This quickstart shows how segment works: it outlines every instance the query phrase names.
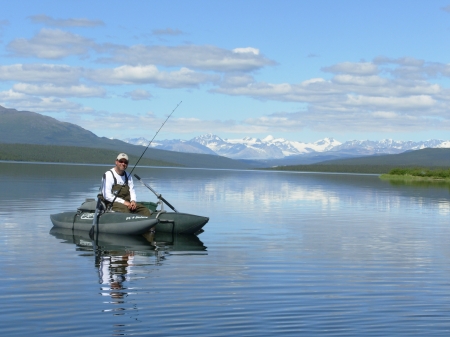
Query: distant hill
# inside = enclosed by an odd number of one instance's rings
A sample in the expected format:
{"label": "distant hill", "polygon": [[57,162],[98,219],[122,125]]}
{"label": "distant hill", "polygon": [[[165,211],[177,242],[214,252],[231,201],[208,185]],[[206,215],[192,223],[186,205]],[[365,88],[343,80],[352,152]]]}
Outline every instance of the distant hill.
{"label": "distant hill", "polygon": [[382,155],[369,156],[356,158],[350,158],[324,161],[317,164],[323,165],[335,165],[339,164],[352,165],[378,165],[401,166],[440,167],[450,167],[450,149],[446,148],[426,148],[420,150],[410,151],[398,154]]}
{"label": "distant hill", "polygon": [[[130,155],[139,157],[145,148],[141,146],[129,144],[119,140],[113,140],[103,137],[98,137],[93,133],[74,124],[59,121],[53,118],[29,111],[20,111],[13,109],[8,109],[0,106],[0,144],[24,144],[64,146],[103,149],[112,150],[114,153],[125,152]],[[173,163],[174,166],[181,166],[201,168],[246,169],[252,167],[246,163],[215,155],[184,153],[161,150],[149,148],[144,157],[158,161],[168,163]],[[109,159],[107,165],[112,161]]]}
{"label": "distant hill", "polygon": [[387,173],[392,169],[398,167],[413,167],[436,168],[450,168],[450,149],[446,148],[427,148],[424,149],[406,152],[400,154],[365,156],[366,157],[329,160],[309,165],[301,165],[281,166],[273,167],[274,170],[297,171],[332,172],[379,173]]}
{"label": "distant hill", "polygon": [[[125,152],[134,158],[139,158],[145,148],[141,146],[97,136],[93,133],[76,125],[59,121],[53,118],[32,112],[5,108],[0,106],[0,160],[49,161],[89,162],[111,164],[117,152]],[[276,170],[335,172],[384,173],[395,167],[419,167],[446,168],[450,167],[450,148],[427,148],[422,150],[410,151],[399,154],[367,156],[363,157],[329,160],[336,158],[330,153],[312,154],[310,159],[315,164],[302,165],[276,166]],[[141,165],[148,165],[180,166],[202,168],[243,169],[276,165],[274,161],[235,160],[217,155],[178,152],[155,149],[150,147],[146,152]],[[23,147],[24,143],[30,146]],[[187,145],[193,146],[188,141]]]}
{"label": "distant hill", "polygon": [[[49,145],[23,144],[0,144],[0,160],[11,161],[43,162],[64,163],[106,164],[114,165],[114,162],[117,155],[117,151],[103,149],[80,147]],[[142,166],[182,166],[177,164],[146,158],[142,158],[138,164]],[[140,157],[129,155],[130,165],[134,165]]]}

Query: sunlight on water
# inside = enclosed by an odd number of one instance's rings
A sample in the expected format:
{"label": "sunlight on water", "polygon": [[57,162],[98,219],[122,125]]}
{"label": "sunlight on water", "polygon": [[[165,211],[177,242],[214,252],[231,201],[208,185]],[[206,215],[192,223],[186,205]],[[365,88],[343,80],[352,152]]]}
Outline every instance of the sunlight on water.
{"label": "sunlight on water", "polygon": [[[7,336],[81,336],[141,335],[188,336],[296,336],[300,334],[323,336],[447,336],[450,329],[450,306],[449,188],[445,185],[392,184],[370,175],[297,174],[276,172],[139,168],[135,171],[180,211],[211,217],[200,236],[188,236],[159,233],[150,237],[105,236],[92,240],[86,232],[52,229],[49,214],[75,209],[87,198],[95,198],[103,172],[109,167],[2,163],[0,170],[5,181],[4,188],[10,193],[0,195],[1,243],[3,247],[1,280],[4,290],[0,296],[3,334]],[[155,196],[142,185],[136,185],[139,199],[155,201]]]}

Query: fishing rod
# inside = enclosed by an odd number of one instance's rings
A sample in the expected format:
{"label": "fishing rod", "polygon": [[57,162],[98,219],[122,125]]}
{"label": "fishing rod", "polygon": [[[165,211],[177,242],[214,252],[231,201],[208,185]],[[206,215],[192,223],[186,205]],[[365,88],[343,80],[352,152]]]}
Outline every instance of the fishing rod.
{"label": "fishing rod", "polygon": [[182,102],[181,100],[177,105],[172,111],[166,119],[162,124],[147,146],[130,172],[130,176],[145,153],[149,147],[160,131],[167,121]]}
{"label": "fishing rod", "polygon": [[178,212],[166,199],[162,197],[162,195],[158,193],[149,185],[143,182],[140,177],[136,174],[134,174],[135,178],[137,178],[141,183],[155,194],[157,198],[163,202],[173,210],[173,211],[178,213]]}
{"label": "fishing rod", "polygon": [[[130,172],[129,177],[132,173],[141,159],[156,137],[162,128],[174,112],[179,106],[182,102],[181,100],[177,105],[167,117],[155,134],[143,152],[134,166]],[[97,201],[97,203],[94,217],[92,226],[90,232],[90,236],[92,237],[94,233],[94,229],[97,224],[97,228],[98,226],[98,222],[99,212],[102,202],[100,198],[98,196]],[[114,202],[117,196],[124,185],[121,185],[120,189],[117,191],[116,196],[111,204],[111,206]],[[127,174],[126,171],[125,174]]]}

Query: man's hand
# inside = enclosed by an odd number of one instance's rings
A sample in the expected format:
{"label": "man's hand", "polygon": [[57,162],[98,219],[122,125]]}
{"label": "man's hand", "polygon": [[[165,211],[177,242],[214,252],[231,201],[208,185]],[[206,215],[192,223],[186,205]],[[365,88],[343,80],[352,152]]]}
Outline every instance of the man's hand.
{"label": "man's hand", "polygon": [[126,201],[125,201],[124,205],[125,203],[125,207],[126,205],[128,209],[132,211],[136,209],[136,203],[134,200],[130,202]]}

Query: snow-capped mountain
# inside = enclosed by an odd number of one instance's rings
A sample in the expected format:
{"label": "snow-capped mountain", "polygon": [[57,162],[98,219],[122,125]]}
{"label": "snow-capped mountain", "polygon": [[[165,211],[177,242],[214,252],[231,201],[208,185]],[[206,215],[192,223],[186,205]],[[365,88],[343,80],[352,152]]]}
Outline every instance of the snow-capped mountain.
{"label": "snow-capped mountain", "polygon": [[[167,140],[157,141],[151,144],[152,147],[172,151],[211,154],[223,156],[234,159],[268,160],[279,159],[296,156],[309,156],[323,154],[331,154],[342,157],[381,154],[395,154],[411,150],[416,150],[426,148],[450,148],[450,141],[432,140],[415,142],[411,141],[397,141],[390,139],[386,139],[378,141],[362,140],[364,141],[353,140],[342,143],[332,138],[325,138],[312,143],[307,143],[296,141],[291,141],[281,138],[275,138],[270,135],[262,139],[249,137],[241,139],[223,139],[216,135],[210,134],[206,134],[189,140]],[[125,142],[137,145],[142,145],[147,146],[149,141],[142,137],[124,139]]]}

